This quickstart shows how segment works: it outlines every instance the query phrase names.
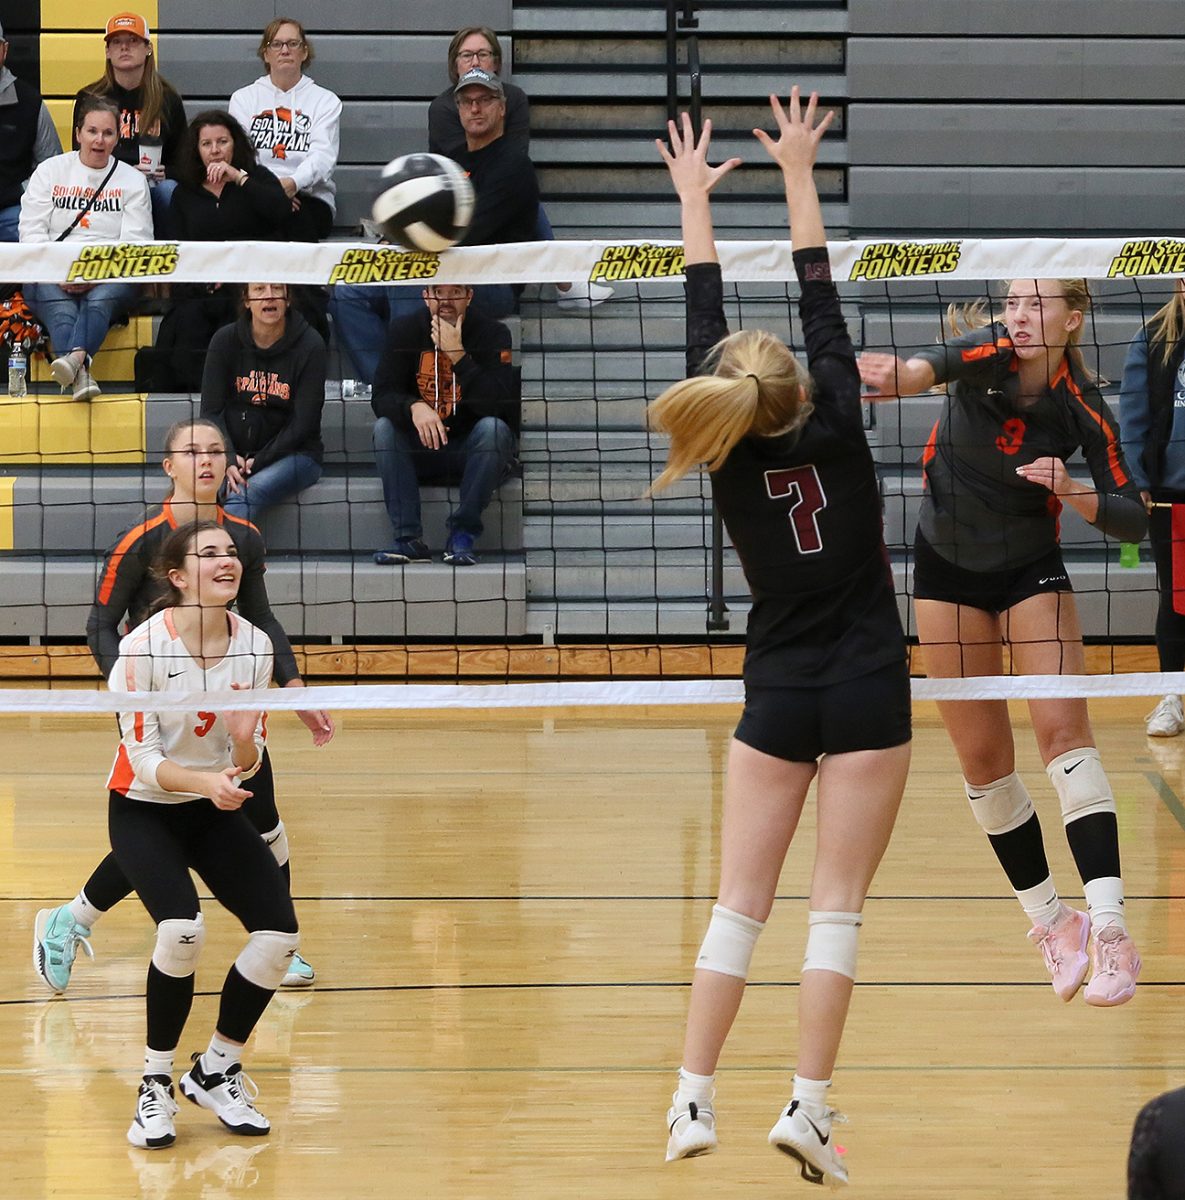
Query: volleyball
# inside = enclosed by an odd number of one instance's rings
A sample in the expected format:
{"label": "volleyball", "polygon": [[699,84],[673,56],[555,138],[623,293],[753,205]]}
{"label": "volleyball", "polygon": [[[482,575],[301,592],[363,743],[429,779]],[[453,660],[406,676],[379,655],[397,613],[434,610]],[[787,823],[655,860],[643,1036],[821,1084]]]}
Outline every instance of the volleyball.
{"label": "volleyball", "polygon": [[373,220],[384,236],[392,242],[411,249],[438,252],[451,247],[464,235],[473,213],[474,193],[468,176],[456,162],[444,156],[427,153],[417,153],[399,157],[388,163],[381,172],[378,192],[371,207]]}

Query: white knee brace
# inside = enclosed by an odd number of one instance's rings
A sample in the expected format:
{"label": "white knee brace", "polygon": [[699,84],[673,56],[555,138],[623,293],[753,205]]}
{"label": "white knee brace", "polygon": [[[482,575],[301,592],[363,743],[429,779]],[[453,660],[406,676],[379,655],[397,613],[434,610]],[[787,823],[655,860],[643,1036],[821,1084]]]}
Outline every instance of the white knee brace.
{"label": "white knee brace", "polygon": [[758,938],[764,927],[764,923],[716,904],[695,964],[696,969],[703,969],[746,980],[754,948]]}
{"label": "white knee brace", "polygon": [[1058,795],[1065,824],[1095,813],[1117,813],[1116,803],[1097,749],[1093,747],[1084,747],[1066,752],[1050,762],[1047,767],[1047,773]]}
{"label": "white knee brace", "polygon": [[863,916],[857,913],[826,911],[810,911],[809,916],[809,929],[802,971],[827,970],[846,976],[854,981],[856,974],[858,936]]}
{"label": "white knee brace", "polygon": [[158,923],[156,941],[151,962],[161,973],[176,978],[184,978],[193,974],[205,940],[205,928],[202,914],[198,913],[193,920],[170,919]]}
{"label": "white knee brace", "polygon": [[974,815],[981,828],[989,835],[997,835],[1009,832],[1024,824],[1034,813],[1032,801],[1022,781],[1015,771],[1007,776],[982,786],[973,785],[964,780],[965,790]]}
{"label": "white knee brace", "polygon": [[284,824],[281,820],[272,831],[261,835],[265,843],[269,848],[279,865],[284,866],[289,860],[289,844]]}
{"label": "white knee brace", "polygon": [[241,975],[248,981],[265,990],[273,991],[278,988],[287,971],[289,963],[299,946],[299,934],[263,930],[252,932],[247,943],[236,960],[235,965]]}

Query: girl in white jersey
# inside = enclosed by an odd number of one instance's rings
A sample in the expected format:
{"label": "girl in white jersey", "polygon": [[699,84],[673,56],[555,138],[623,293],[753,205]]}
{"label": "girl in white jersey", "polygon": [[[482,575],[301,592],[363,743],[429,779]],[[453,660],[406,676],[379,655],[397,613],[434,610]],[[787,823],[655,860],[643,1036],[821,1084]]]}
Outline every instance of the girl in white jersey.
{"label": "girl in white jersey", "polygon": [[[193,1001],[194,971],[206,933],[191,868],[250,933],[246,944],[226,976],[214,1035],[205,1053],[192,1055],[193,1065],[180,1081],[182,1093],[194,1103],[212,1110],[232,1133],[260,1136],[270,1132],[270,1123],[252,1104],[258,1091],[241,1069],[242,1049],[279,984],[298,945],[296,916],[279,864],[240,809],[251,794],[249,780],[261,765],[266,733],[266,713],[254,711],[209,712],[196,707],[185,713],[123,711],[119,718],[122,737],[108,783],[110,837],[114,855],[158,927],[146,988],[147,1028],[144,1074],[127,1139],[139,1148],[158,1149],[174,1143],[173,1057]],[[163,544],[157,569],[170,588],[167,605],[125,637],[108,685],[112,692],[182,691],[191,693],[267,687],[272,675],[272,647],[266,635],[227,608],[237,595],[242,570],[231,535],[211,521],[180,526]]]}

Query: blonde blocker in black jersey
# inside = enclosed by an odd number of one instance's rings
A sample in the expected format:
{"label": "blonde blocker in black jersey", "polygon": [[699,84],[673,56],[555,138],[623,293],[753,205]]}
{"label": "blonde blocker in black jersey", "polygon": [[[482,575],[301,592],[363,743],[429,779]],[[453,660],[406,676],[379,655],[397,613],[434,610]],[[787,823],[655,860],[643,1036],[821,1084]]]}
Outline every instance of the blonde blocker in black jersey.
{"label": "blonde blocker in black jersey", "polygon": [[[854,352],[828,267],[826,248],[816,247],[793,254],[801,288],[799,307],[812,389],[813,411],[799,432],[773,437],[745,437],[711,478],[713,495],[739,555],[754,601],[749,619],[744,674],[746,685],[818,687],[853,679],[905,660],[905,644],[883,537],[881,502],[872,457],[863,428],[859,381]],[[698,263],[687,269],[688,372],[699,370],[708,349],[728,333],[719,265]]]}

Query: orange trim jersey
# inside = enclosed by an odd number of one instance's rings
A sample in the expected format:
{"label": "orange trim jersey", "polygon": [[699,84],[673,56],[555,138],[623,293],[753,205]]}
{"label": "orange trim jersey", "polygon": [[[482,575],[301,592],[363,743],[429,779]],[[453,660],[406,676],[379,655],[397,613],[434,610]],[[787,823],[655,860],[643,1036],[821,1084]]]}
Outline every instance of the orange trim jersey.
{"label": "orange trim jersey", "polygon": [[[163,609],[122,639],[119,656],[108,682],[110,692],[199,691],[228,691],[234,683],[249,688],[266,688],[272,676],[272,646],[264,632],[228,610],[230,642],[226,655],[215,665],[203,668],[191,657],[173,622],[173,609]],[[221,714],[197,709],[185,713],[128,711],[119,713],[121,739],[108,781],[108,788],[135,800],[157,803],[180,803],[200,798],[197,794],[169,792],[156,783],[157,768],[166,760],[193,770],[217,772],[233,765],[232,744]],[[266,744],[266,714],[262,714],[254,734],[260,756]]]}
{"label": "orange trim jersey", "polygon": [[949,383],[947,398],[922,457],[926,486],[919,522],[921,534],[940,556],[965,569],[986,572],[1016,568],[1041,558],[1058,544],[1061,503],[1050,491],[1015,474],[1017,467],[1047,456],[1067,461],[1081,450],[1099,497],[1099,512],[1094,524],[1106,535],[1125,541],[1140,541],[1146,527],[1146,512],[1122,454],[1117,423],[1096,385],[1065,358],[1044,394],[1031,404],[1019,403],[1017,361],[1005,326],[996,323],[911,355],[932,365],[938,383]]}
{"label": "orange trim jersey", "polygon": [[[151,575],[151,567],[166,537],[178,524],[171,502],[165,500],[160,511],[120,536],[108,554],[87,624],[88,645],[103,675],[109,676],[119,653],[121,623],[127,618],[127,630],[143,622],[166,589]],[[265,581],[265,547],[258,529],[250,522],[218,508],[216,520],[233,538],[243,569],[236,607],[245,619],[262,629],[273,645],[277,683],[283,686],[300,675],[286,634],[271,609]]]}

